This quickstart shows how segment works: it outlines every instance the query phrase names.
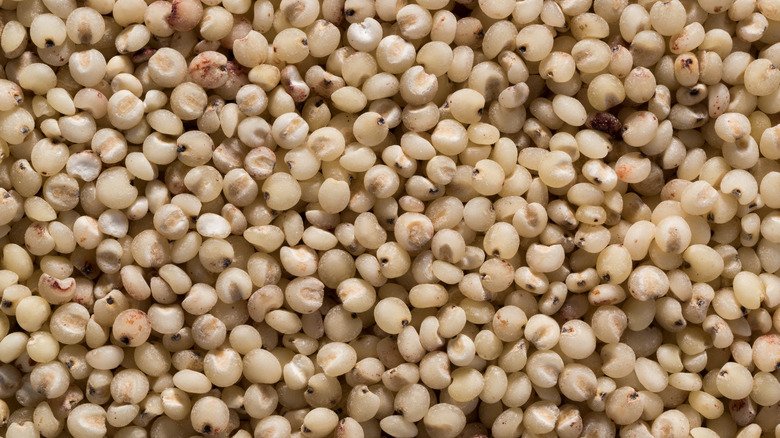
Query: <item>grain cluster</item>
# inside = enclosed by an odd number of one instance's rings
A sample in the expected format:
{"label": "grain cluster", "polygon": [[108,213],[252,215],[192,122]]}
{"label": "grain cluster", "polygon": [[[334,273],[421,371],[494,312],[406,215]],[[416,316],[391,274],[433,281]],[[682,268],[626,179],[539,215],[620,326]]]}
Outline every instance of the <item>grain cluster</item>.
{"label": "grain cluster", "polygon": [[0,436],[8,438],[172,438],[395,437],[468,438],[766,438],[780,433],[780,0],[1,0],[0,19]]}

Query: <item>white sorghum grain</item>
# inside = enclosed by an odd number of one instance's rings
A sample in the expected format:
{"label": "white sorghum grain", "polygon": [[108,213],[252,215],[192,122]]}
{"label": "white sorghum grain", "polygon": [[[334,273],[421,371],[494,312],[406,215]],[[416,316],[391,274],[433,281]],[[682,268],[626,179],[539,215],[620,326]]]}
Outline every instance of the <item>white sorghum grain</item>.
{"label": "white sorghum grain", "polygon": [[0,44],[5,61],[0,76],[0,392],[0,435],[97,437],[192,436],[497,436],[760,436],[777,432],[780,353],[780,166],[779,0],[718,0],[645,2],[480,0],[459,8],[443,0],[286,0],[42,1],[8,3]]}

